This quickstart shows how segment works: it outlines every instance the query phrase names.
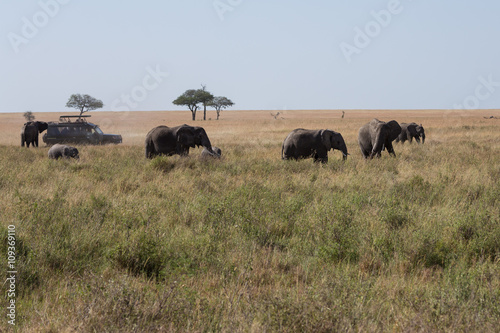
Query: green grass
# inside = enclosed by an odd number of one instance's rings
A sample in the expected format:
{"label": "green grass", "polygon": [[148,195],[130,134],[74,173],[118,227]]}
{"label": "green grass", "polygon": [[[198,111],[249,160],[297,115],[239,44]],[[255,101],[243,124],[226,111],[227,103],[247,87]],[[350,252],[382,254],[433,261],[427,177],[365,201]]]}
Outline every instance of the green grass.
{"label": "green grass", "polygon": [[[19,331],[250,331],[496,331],[500,316],[500,158],[498,141],[465,141],[396,146],[397,159],[384,155],[380,160],[364,161],[355,146],[349,146],[351,157],[343,164],[339,154],[331,154],[328,165],[317,165],[310,161],[283,161],[279,159],[280,143],[250,149],[228,144],[222,146],[225,158],[208,162],[196,158],[162,157],[146,161],[141,147],[80,147],[81,161],[53,161],[46,158],[47,148],[27,149],[0,145],[1,241],[0,256],[6,258],[7,225],[17,225],[17,327]],[[0,325],[8,328],[5,318]]]}

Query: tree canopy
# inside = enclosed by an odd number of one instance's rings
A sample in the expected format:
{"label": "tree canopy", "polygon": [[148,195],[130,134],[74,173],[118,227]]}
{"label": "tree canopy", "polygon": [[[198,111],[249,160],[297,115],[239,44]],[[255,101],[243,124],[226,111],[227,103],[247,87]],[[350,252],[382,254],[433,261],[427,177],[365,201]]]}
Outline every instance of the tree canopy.
{"label": "tree canopy", "polygon": [[74,108],[80,111],[80,117],[84,113],[90,111],[98,109],[103,107],[103,102],[89,95],[85,94],[84,95],[78,94],[72,94],[66,104],[66,107]]}
{"label": "tree canopy", "polygon": [[195,120],[196,112],[199,108],[198,103],[200,103],[199,97],[197,93],[197,90],[192,89],[188,89],[190,90],[187,90],[181,95],[175,99],[172,103],[176,105],[187,106],[191,112],[192,114],[192,120]]}
{"label": "tree canopy", "polygon": [[34,120],[35,118],[35,117],[32,112],[33,111],[26,111],[23,115],[26,120],[27,121],[29,122]]}
{"label": "tree canopy", "polygon": [[187,90],[173,101],[173,104],[178,105],[187,106],[192,114],[192,120],[195,120],[197,110],[200,108],[199,104],[202,103],[204,110],[204,115],[203,120],[206,120],[206,107],[210,106],[215,108],[217,113],[217,119],[219,119],[220,111],[235,104],[232,101],[225,97],[214,97],[211,93],[206,90],[206,86],[203,84],[201,89],[191,89]]}
{"label": "tree canopy", "polygon": [[226,97],[222,96],[217,96],[212,99],[212,100],[208,105],[215,108],[217,115],[217,120],[219,120],[220,113],[222,109],[225,109],[229,107],[234,105],[234,104],[231,100]]}

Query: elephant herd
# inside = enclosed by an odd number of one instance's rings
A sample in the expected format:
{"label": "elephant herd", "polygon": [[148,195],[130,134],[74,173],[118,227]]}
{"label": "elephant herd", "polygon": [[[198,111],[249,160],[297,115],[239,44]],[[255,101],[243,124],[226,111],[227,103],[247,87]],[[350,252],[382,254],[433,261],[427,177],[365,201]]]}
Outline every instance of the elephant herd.
{"label": "elephant herd", "polygon": [[[221,148],[213,147],[203,127],[196,127],[184,125],[174,127],[160,126],[154,128],[147,134],[145,142],[145,150],[146,158],[153,158],[159,155],[178,155],[185,156],[189,154],[189,149],[198,146],[204,146],[201,157],[221,157]],[[358,141],[362,154],[366,158],[380,157],[382,151],[386,149],[391,155],[396,156],[391,142],[402,142],[415,140],[420,143],[420,138],[424,144],[425,135],[423,126],[415,123],[399,123],[394,120],[384,122],[377,119],[373,120],[361,127],[358,134]],[[344,139],[340,133],[328,129],[310,130],[300,128],[292,131],[285,139],[282,145],[282,159],[286,160],[291,159],[313,158],[315,162],[327,163],[328,159],[328,151],[334,149],[342,151],[344,161],[349,154]]]}
{"label": "elephant herd", "polygon": [[[221,158],[221,149],[212,145],[205,130],[201,127],[185,125],[170,127],[162,125],[154,128],[147,133],[145,143],[145,157],[151,159],[160,155],[178,155],[185,156],[189,154],[189,148],[204,147],[201,153],[201,158]],[[423,126],[415,123],[399,123],[394,120],[387,122],[374,119],[359,129],[358,138],[358,143],[364,158],[380,157],[383,150],[387,149],[389,154],[395,156],[393,141],[402,142],[415,140],[425,142],[425,134]],[[285,160],[294,159],[313,158],[315,162],[327,163],[328,159],[328,153],[331,149],[342,151],[344,161],[349,154],[344,139],[340,133],[328,129],[312,130],[298,128],[289,133],[283,142],[281,156]],[[31,144],[38,147],[38,134],[47,129],[47,122],[26,122],[21,133],[22,146]],[[51,159],[66,158],[79,158],[79,153],[77,148],[65,145],[57,144],[50,148],[48,155]]]}
{"label": "elephant herd", "polygon": [[[48,129],[48,123],[39,121],[29,121],[22,126],[21,133],[21,146],[24,147],[25,145],[29,148],[30,144],[34,147],[38,147],[39,138],[39,134]],[[79,152],[77,148],[65,145],[59,144],[55,144],[50,148],[48,152],[48,157],[51,159],[68,158],[72,158],[79,159]]]}
{"label": "elephant herd", "polygon": [[[388,153],[395,156],[395,154],[392,144],[395,141],[404,143],[407,139],[411,143],[414,137],[418,143],[422,137],[422,144],[425,140],[425,135],[423,126],[415,123],[403,123],[399,124],[394,119],[388,122],[384,122],[377,119],[373,119],[368,123],[362,126],[358,133],[358,143],[364,158],[380,157],[383,150],[387,149]],[[282,159],[295,159],[312,157],[315,162],[320,162],[324,163],[328,161],[327,153],[331,149],[336,149],[342,151],[344,161],[348,155],[346,145],[341,134],[330,130],[314,130],[296,129],[289,134],[284,141],[282,147]]]}

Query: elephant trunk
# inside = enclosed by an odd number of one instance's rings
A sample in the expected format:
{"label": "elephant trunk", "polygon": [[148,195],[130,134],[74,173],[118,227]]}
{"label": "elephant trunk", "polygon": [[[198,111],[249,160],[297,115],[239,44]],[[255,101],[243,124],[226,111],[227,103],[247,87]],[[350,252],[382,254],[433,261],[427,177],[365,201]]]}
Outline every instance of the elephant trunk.
{"label": "elephant trunk", "polygon": [[342,152],[343,156],[343,158],[344,162],[347,158],[347,157],[349,154],[347,150],[347,148],[345,144],[345,142],[344,142],[339,150]]}
{"label": "elephant trunk", "polygon": [[218,157],[219,155],[215,152],[213,150],[211,146],[209,147],[207,147],[207,149],[211,156]]}
{"label": "elephant trunk", "polygon": [[421,134],[422,144],[425,143],[425,134],[423,133]]}
{"label": "elephant trunk", "polygon": [[218,155],[213,151],[212,146],[210,141],[207,136],[206,138],[204,138],[202,142],[202,146],[207,149],[209,153],[213,156],[214,156]]}

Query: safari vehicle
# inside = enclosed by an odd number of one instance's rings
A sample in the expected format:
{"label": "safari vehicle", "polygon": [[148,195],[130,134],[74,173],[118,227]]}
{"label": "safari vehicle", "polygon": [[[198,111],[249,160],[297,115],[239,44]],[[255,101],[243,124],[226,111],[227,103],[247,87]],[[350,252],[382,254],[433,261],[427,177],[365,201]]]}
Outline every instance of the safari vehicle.
{"label": "safari vehicle", "polygon": [[90,115],[74,116],[63,115],[59,117],[59,122],[49,122],[47,131],[43,138],[43,142],[49,145],[60,143],[90,144],[94,145],[112,143],[117,144],[122,142],[122,135],[104,134],[98,125],[88,122],[87,118],[91,117]]}

